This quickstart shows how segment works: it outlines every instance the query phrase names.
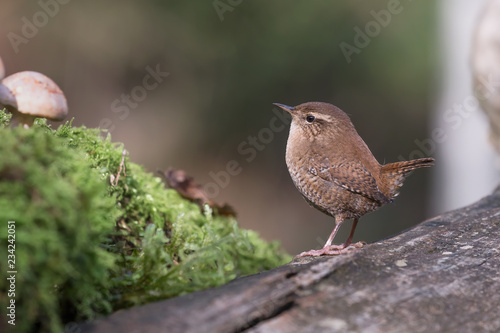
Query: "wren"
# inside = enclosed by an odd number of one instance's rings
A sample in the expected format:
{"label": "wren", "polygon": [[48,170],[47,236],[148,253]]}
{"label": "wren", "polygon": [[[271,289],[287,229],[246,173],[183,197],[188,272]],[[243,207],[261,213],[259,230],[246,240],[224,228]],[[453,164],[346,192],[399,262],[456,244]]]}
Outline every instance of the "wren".
{"label": "wren", "polygon": [[[322,250],[312,250],[301,253],[296,257],[330,255],[336,255],[345,253],[352,249],[363,247],[363,242],[351,243],[359,218],[394,200],[409,173],[415,169],[433,166],[434,158],[424,158],[380,165],[355,129],[347,114],[334,105],[320,102],[307,102],[294,107],[276,103],[274,104],[291,114],[292,120],[286,148],[286,163],[293,183],[308,203],[312,206],[335,219],[335,226]],[[346,242],[340,245],[332,245],[333,239],[345,219],[354,219],[350,234]]]}

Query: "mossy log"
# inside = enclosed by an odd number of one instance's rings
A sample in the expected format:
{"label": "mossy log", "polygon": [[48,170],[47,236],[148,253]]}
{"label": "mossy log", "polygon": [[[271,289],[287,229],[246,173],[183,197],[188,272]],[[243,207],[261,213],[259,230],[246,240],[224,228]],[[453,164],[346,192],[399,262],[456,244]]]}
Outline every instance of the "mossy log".
{"label": "mossy log", "polygon": [[237,279],[221,287],[194,293],[117,312],[106,318],[80,326],[83,332],[465,332],[500,332],[500,187],[493,194],[470,206],[434,217],[396,236],[365,246],[346,255],[295,260],[288,264],[263,273]]}

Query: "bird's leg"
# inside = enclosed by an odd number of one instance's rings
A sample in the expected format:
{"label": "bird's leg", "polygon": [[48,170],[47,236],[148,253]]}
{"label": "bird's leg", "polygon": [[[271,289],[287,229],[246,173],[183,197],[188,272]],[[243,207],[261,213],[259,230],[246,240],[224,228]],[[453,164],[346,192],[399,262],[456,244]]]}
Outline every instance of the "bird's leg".
{"label": "bird's leg", "polygon": [[333,230],[324,246],[321,250],[312,250],[301,253],[294,258],[298,258],[308,256],[314,256],[329,255],[340,254],[340,251],[337,249],[333,249],[334,252],[331,251],[332,244],[333,240],[341,225],[341,223],[336,223],[336,224]]}
{"label": "bird's leg", "polygon": [[336,234],[340,228],[341,225],[343,221],[339,223],[336,223],[335,227],[332,231],[328,239],[323,248],[327,248],[331,246],[332,246],[333,239],[335,238]]}
{"label": "bird's leg", "polygon": [[325,247],[327,247],[328,246],[330,250],[338,250],[342,252],[340,253],[344,253],[351,249],[355,248],[359,248],[363,247],[364,243],[363,242],[359,242],[352,244],[352,241],[355,230],[357,226],[358,220],[359,219],[355,218],[352,225],[351,229],[350,234],[346,242],[340,245],[331,245],[331,240],[329,239],[330,243],[326,242]]}
{"label": "bird's leg", "polygon": [[352,241],[353,237],[358,221],[357,217],[353,220],[353,224],[351,229],[350,234],[346,242],[339,246],[343,247],[341,249],[344,251],[354,248],[361,248],[364,246],[364,242],[359,242],[352,244]]}
{"label": "bird's leg", "polygon": [[347,240],[344,244],[338,245],[332,245],[333,240],[341,225],[344,221],[344,219],[340,217],[336,217],[336,225],[324,246],[321,250],[312,250],[303,252],[294,258],[298,258],[308,256],[334,255],[346,253],[350,250],[355,248],[359,248],[363,247],[363,242],[358,242],[352,245],[352,240],[356,226],[357,226],[358,219],[354,219],[350,234]]}

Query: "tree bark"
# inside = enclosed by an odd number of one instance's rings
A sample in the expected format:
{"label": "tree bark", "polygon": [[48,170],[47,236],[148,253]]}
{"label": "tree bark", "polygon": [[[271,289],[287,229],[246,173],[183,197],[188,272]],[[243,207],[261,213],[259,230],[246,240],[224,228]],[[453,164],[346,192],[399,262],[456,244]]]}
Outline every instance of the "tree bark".
{"label": "tree bark", "polygon": [[442,214],[396,236],[366,246],[345,255],[314,258],[303,258],[269,271],[235,280],[223,286],[117,312],[106,318],[80,326],[83,332],[500,332],[500,187],[493,194],[468,207]]}

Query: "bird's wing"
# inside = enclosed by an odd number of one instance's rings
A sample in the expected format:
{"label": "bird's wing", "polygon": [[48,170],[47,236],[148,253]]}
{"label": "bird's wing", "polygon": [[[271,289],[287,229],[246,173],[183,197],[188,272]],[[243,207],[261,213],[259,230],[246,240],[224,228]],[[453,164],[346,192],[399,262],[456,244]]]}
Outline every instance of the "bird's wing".
{"label": "bird's wing", "polygon": [[308,171],[326,181],[331,182],[348,190],[366,197],[382,204],[388,203],[390,201],[379,189],[376,181],[370,172],[359,163],[338,163],[334,165],[329,163],[328,158],[318,163],[311,159],[311,166]]}

